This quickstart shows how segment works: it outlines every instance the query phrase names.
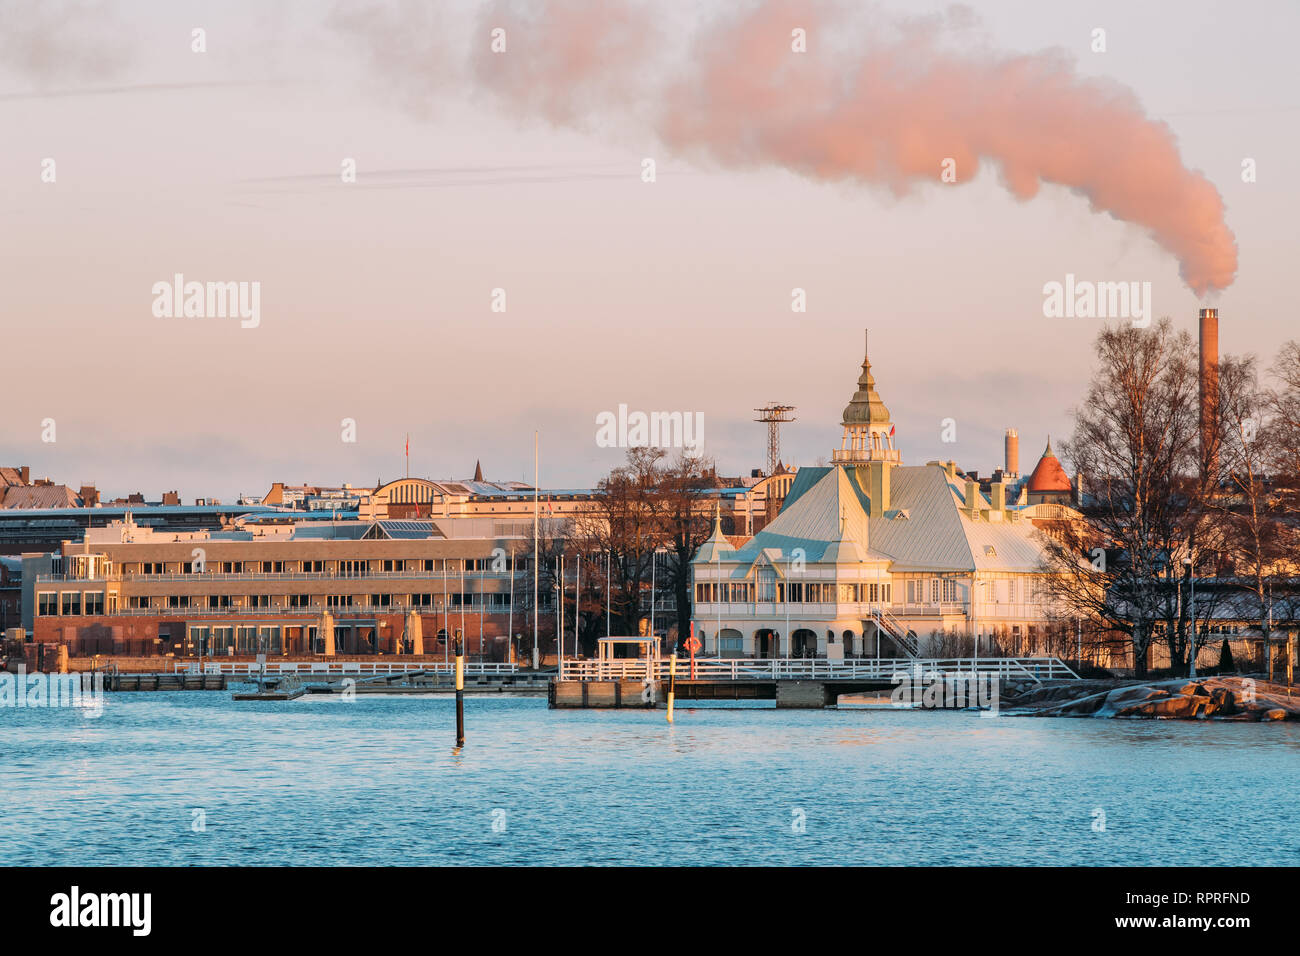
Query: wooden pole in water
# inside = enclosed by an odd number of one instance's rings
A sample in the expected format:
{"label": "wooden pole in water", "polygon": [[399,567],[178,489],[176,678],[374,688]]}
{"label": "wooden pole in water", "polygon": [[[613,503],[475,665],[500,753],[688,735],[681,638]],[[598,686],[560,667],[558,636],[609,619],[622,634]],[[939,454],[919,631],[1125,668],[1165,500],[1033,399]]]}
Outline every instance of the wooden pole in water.
{"label": "wooden pole in water", "polygon": [[456,711],[456,748],[462,748],[465,742],[464,719],[464,656],[463,633],[458,629],[455,636],[455,689]]}
{"label": "wooden pole in water", "polygon": [[675,678],[676,652],[675,648],[670,655],[669,682],[667,694],[667,722],[673,723],[673,716],[675,693]]}

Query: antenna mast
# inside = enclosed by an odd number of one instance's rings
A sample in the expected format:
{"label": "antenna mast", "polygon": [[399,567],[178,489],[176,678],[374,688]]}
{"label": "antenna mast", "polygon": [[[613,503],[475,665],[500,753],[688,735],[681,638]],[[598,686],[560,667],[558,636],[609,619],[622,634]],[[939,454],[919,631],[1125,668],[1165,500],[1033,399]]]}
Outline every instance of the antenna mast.
{"label": "antenna mast", "polygon": [[792,422],[796,420],[791,414],[796,407],[770,401],[765,407],[753,409],[760,415],[754,420],[768,425],[767,455],[767,475],[775,474],[781,462],[780,451],[780,424],[788,422]]}

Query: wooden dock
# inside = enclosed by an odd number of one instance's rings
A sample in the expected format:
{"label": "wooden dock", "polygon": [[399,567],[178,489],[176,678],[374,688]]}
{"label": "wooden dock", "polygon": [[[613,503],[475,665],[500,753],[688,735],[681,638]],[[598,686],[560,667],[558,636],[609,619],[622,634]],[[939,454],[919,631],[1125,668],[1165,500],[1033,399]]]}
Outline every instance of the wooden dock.
{"label": "wooden dock", "polygon": [[113,673],[102,674],[104,681],[103,686],[106,691],[166,691],[189,690],[227,690],[227,677],[222,674],[202,674],[178,672],[172,673]]}

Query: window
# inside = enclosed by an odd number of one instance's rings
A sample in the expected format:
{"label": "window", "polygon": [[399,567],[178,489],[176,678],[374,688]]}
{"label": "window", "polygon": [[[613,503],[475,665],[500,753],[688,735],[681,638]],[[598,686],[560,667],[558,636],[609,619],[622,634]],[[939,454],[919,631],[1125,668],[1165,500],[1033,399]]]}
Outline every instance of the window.
{"label": "window", "polygon": [[58,613],[57,595],[53,592],[40,592],[37,596],[38,608],[37,610],[38,616],[56,616]]}
{"label": "window", "polygon": [[229,654],[234,648],[233,628],[229,626],[216,626],[211,629],[208,650],[209,654]]}
{"label": "window", "polygon": [[81,611],[81,594],[78,592],[63,592],[61,596],[61,615],[80,615]]}
{"label": "window", "polygon": [[309,595],[304,594],[289,595],[289,606],[296,608],[304,608],[310,606],[310,600]]}
{"label": "window", "polygon": [[758,590],[757,600],[761,602],[771,602],[776,600],[776,587],[775,572],[769,569],[759,570],[757,586]]}
{"label": "window", "polygon": [[246,606],[253,608],[264,608],[270,606],[270,595],[248,595]]}
{"label": "window", "polygon": [[343,595],[331,594],[327,596],[327,607],[333,609],[353,606],[353,595]]}
{"label": "window", "polygon": [[84,595],[86,615],[102,615],[104,612],[104,594],[101,592],[86,592]]}
{"label": "window", "polygon": [[258,632],[258,653],[282,653],[283,649],[281,641],[281,628],[277,626],[261,626]]}
{"label": "window", "polygon": [[207,599],[207,606],[211,609],[230,608],[230,595],[209,595]]}

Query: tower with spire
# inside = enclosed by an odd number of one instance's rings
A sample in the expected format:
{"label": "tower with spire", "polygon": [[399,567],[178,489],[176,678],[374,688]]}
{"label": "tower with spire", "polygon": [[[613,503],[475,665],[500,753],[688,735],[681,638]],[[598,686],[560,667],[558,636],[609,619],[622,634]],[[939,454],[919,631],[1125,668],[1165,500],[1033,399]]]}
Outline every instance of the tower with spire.
{"label": "tower with spire", "polygon": [[888,409],[876,390],[869,357],[865,353],[857,388],[843,412],[843,433],[841,447],[832,453],[832,461],[837,464],[860,464],[873,461],[900,463],[900,454],[894,443],[895,428]]}
{"label": "tower with spire", "polygon": [[866,491],[871,503],[870,517],[880,517],[890,508],[890,470],[901,462],[900,452],[894,444],[895,429],[890,413],[876,390],[869,356],[865,352],[857,388],[844,410],[842,418],[843,433],[841,447],[831,453],[834,466],[852,469],[858,485]]}

